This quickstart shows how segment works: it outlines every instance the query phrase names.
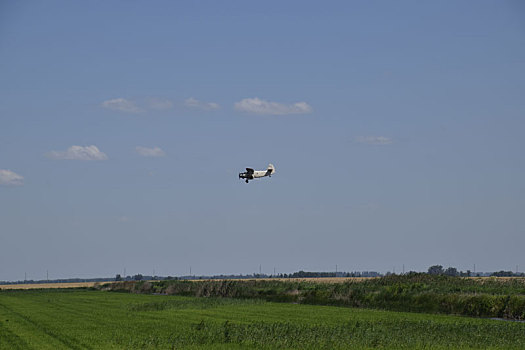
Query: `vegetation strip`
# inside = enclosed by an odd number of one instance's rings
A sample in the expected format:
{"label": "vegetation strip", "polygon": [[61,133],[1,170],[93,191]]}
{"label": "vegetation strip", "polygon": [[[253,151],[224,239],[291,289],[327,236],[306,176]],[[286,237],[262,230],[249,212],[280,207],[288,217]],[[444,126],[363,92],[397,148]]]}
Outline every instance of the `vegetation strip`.
{"label": "vegetation strip", "polygon": [[521,349],[525,348],[525,324],[452,316],[397,312],[352,308],[267,302],[259,299],[205,298],[124,293],[111,293],[93,290],[42,290],[38,291],[0,291],[0,345],[0,349],[59,349],[82,348],[125,349],[357,349],[377,348],[390,349]]}
{"label": "vegetation strip", "polygon": [[150,293],[173,295],[204,297],[225,297],[306,304],[362,307],[398,311],[433,313],[516,320],[525,320],[525,278],[514,278],[502,279],[492,278],[479,280],[466,278],[412,273],[405,275],[395,275],[355,282],[349,281],[342,283],[319,283],[303,281],[261,280],[234,280],[192,281],[169,280],[149,282],[145,281],[135,282],[119,282],[102,285],[98,288],[105,290],[150,294]]}

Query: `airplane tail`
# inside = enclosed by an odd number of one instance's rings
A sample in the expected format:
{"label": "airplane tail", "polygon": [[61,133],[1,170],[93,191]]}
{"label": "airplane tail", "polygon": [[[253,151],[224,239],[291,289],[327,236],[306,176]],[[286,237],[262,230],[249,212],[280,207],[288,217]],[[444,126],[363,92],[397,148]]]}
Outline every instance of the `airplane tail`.
{"label": "airplane tail", "polygon": [[276,174],[275,173],[275,168],[273,164],[269,164],[267,170],[267,171],[269,174],[270,175]]}

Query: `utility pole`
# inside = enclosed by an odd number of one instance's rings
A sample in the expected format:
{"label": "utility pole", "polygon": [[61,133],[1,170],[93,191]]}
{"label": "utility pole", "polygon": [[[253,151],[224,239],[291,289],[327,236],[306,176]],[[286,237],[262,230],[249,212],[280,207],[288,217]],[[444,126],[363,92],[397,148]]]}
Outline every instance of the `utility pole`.
{"label": "utility pole", "polygon": [[46,279],[48,283],[49,281],[49,279],[48,270],[46,270]]}
{"label": "utility pole", "polygon": [[337,277],[337,273],[338,267],[336,263],[335,270],[335,277]]}
{"label": "utility pole", "polygon": [[24,282],[28,281],[27,280],[27,274],[25,271],[24,276]]}
{"label": "utility pole", "polygon": [[261,264],[259,267],[259,274],[261,277],[262,266]]}
{"label": "utility pole", "polygon": [[192,269],[190,265],[189,271],[189,275],[192,276]]}
{"label": "utility pole", "polygon": [[396,271],[395,273],[395,265],[393,268],[393,273],[395,276]]}
{"label": "utility pole", "polygon": [[274,271],[273,275],[275,278],[276,273],[276,269],[274,266]]}
{"label": "utility pole", "polygon": [[125,281],[127,276],[126,273],[126,267],[124,267],[124,279]]}
{"label": "utility pole", "polygon": [[476,264],[475,263],[473,267],[474,277],[476,274]]}

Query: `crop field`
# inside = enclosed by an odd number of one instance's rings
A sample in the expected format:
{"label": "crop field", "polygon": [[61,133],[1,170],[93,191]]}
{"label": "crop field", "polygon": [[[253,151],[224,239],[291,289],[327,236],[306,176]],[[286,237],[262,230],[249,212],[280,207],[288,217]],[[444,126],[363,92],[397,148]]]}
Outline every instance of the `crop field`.
{"label": "crop field", "polygon": [[[101,284],[107,284],[112,282],[69,282],[67,283],[31,283],[9,284],[0,284],[0,290],[25,289],[30,289],[69,288],[77,288],[94,287]],[[334,283],[355,282],[366,281],[375,277],[323,277],[321,278],[259,278],[260,281],[272,281],[295,282],[304,282],[327,283]],[[228,279],[198,279],[194,280],[187,280],[192,282],[215,281],[224,281]],[[242,281],[241,279],[236,281]]]}
{"label": "crop field", "polygon": [[258,299],[244,299],[155,295],[86,290],[15,290],[0,292],[0,349],[251,349],[372,349],[525,349],[525,323],[443,315],[398,312],[342,307],[269,302]]}
{"label": "crop field", "polygon": [[474,279],[444,276],[432,276],[425,274],[408,274],[400,276],[390,276],[364,280],[329,283],[329,282],[319,283],[315,280],[302,281],[292,280],[224,280],[180,281],[174,280],[129,282],[117,282],[99,285],[98,289],[145,294],[160,294],[205,297],[222,297],[244,299],[256,299],[268,301],[306,304],[370,308],[404,312],[415,312],[497,318],[503,318],[511,320],[525,320],[525,278],[499,279],[495,278],[485,279]]}
{"label": "crop field", "polygon": [[80,288],[93,287],[100,283],[98,282],[73,282],[69,283],[32,283],[10,284],[0,285],[0,290],[28,289],[39,289],[72,288]]}
{"label": "crop field", "polygon": [[[40,289],[59,288],[63,289],[68,288],[78,288],[95,287],[102,284],[107,284],[112,282],[62,282],[60,283],[31,283],[9,284],[0,284],[0,290],[25,289]],[[274,281],[303,283],[301,282],[312,283],[328,283],[326,284],[342,283],[365,282],[380,278],[378,277],[316,277],[312,278],[259,278],[256,280],[270,282]],[[510,277],[466,277],[462,279],[475,281],[481,284],[488,281],[501,281],[501,282],[517,280],[523,280],[522,278]],[[234,279],[195,279],[186,281],[201,282],[243,281],[250,280]]]}

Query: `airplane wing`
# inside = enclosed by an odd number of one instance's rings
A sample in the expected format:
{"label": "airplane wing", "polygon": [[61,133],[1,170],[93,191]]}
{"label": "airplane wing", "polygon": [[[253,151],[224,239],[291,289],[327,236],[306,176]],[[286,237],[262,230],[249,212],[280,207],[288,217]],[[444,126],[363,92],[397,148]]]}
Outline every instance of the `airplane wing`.
{"label": "airplane wing", "polygon": [[252,174],[254,173],[254,169],[250,168],[246,168],[247,173],[251,175]]}

